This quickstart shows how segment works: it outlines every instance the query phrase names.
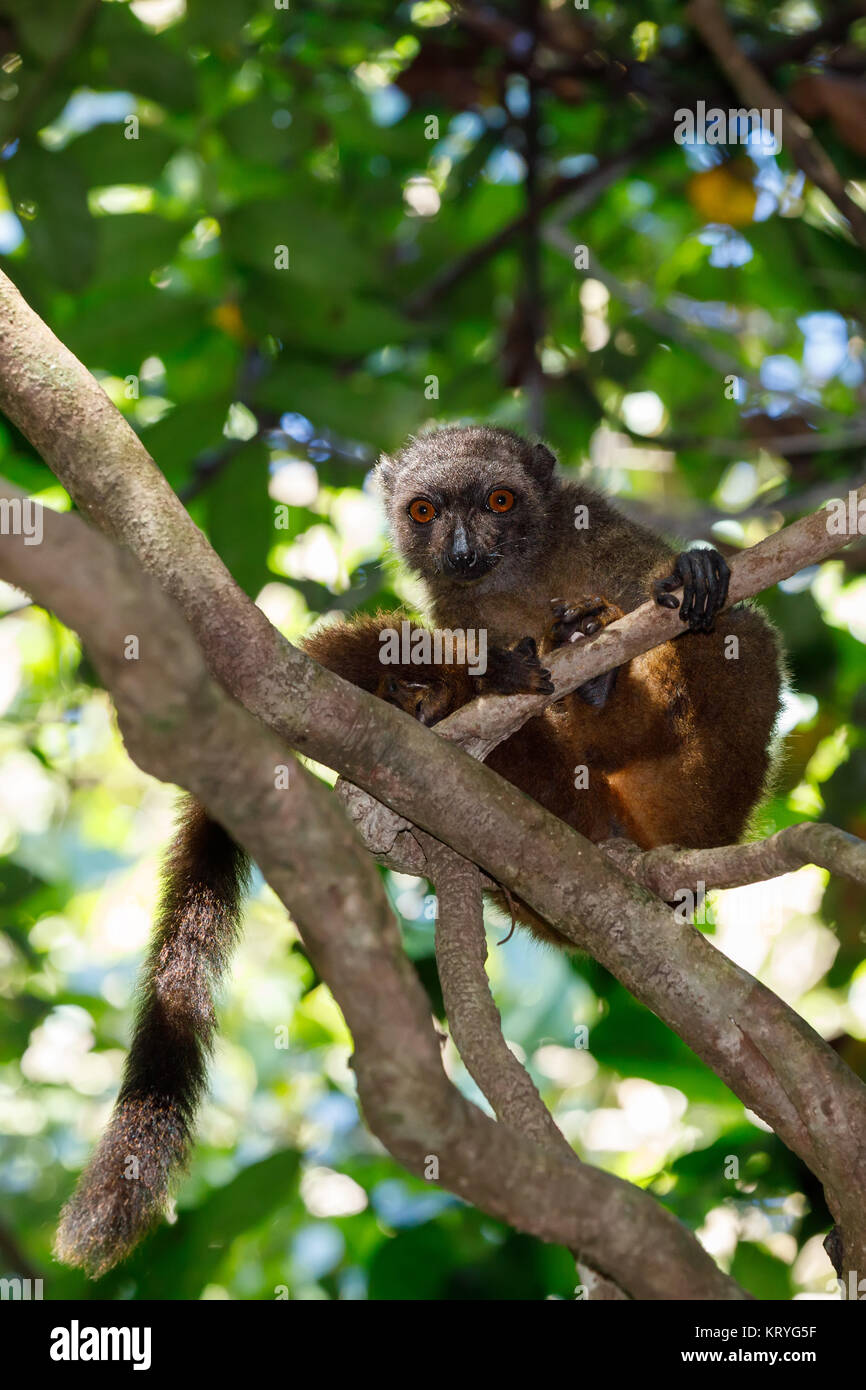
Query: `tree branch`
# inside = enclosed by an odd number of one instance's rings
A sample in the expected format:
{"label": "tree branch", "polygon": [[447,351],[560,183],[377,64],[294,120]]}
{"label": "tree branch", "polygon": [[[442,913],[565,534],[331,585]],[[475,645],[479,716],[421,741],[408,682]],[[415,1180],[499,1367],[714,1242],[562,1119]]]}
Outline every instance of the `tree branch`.
{"label": "tree branch", "polygon": [[600,845],[619,868],[648,890],[669,901],[678,893],[700,882],[707,888],[725,889],[763,881],[812,864],[866,887],[866,842],[832,825],[805,822],[784,828],[764,840],[701,850],[686,850],[668,846],[643,852],[625,840],[607,840]]}
{"label": "tree branch", "polygon": [[[477,868],[431,837],[417,833],[437,895],[436,960],[451,1037],[469,1074],[490,1103],[498,1120],[574,1164],[581,1162],[555,1122],[526,1069],[507,1045],[485,968],[487,952],[482,903],[484,879]],[[591,1266],[574,1250],[579,1277],[590,1299],[610,1301],[626,1298],[619,1287]]]}
{"label": "tree branch", "polygon": [[[276,788],[274,772],[286,758],[280,743],[211,681],[191,634],[174,607],[131,558],[73,517],[44,512],[45,544],[30,547],[22,536],[0,536],[0,572],[82,635],[103,682],[113,695],[126,745],[141,768],[190,790],[256,859],[270,884],[294,917],[315,967],[331,988],[353,1035],[360,1101],[371,1129],[400,1161],[422,1176],[435,1155],[442,1184],[493,1215],[543,1239],[580,1247],[637,1298],[744,1298],[744,1291],[718,1269],[691,1234],[649,1195],[600,1170],[564,1161],[504,1126],[497,1126],[463,1098],[445,1077],[425,995],[400,945],[399,934],[373,862],[363,851],[327,787],[294,763],[286,790]],[[139,638],[140,660],[126,660],[126,641],[131,632]],[[21,491],[3,483],[0,496],[21,499]]]}
{"label": "tree branch", "polygon": [[[594,253],[590,265],[582,273],[588,278],[596,279],[606,287],[612,296],[657,332],[662,339],[678,342],[721,376],[732,376],[742,379],[757,393],[763,390],[760,377],[731,355],[720,350],[709,337],[700,334],[670,311],[659,306],[647,286],[627,284],[602,264]],[[545,225],[543,235],[548,242],[570,260],[574,258],[574,238],[564,225],[573,215],[571,207],[566,206]]]}
{"label": "tree branch", "polygon": [[[554,702],[590,678],[603,673],[682,633],[682,624],[675,609],[663,609],[650,600],[591,637],[544,658],[556,688],[550,696],[525,695],[481,698],[463,707],[436,726],[436,733],[458,742],[475,757],[486,757],[491,750],[549,703]],[[829,531],[830,512],[820,510],[778,531],[731,560],[728,606],[751,597],[800,571],[837,553],[848,541]],[[866,483],[855,493],[856,505],[866,501]]]}
{"label": "tree branch", "polygon": [[543,210],[569,198],[570,216],[586,209],[609,187],[624,175],[644,153],[660,145],[669,132],[669,123],[657,124],[637,138],[627,149],[606,158],[594,168],[578,174],[558,178],[536,195],[530,207],[453,262],[447,265],[407,300],[406,311],[410,317],[419,318],[431,311],[454,287],[523,234]]}
{"label": "tree branch", "polygon": [[[328,673],[286,644],[236,586],[97,384],[25,305],[9,281],[0,276],[0,404],[35,444],[83,509],[126,544],[178,599],[213,672],[245,706],[295,747],[327,765],[482,868],[493,880],[511,889],[575,944],[589,951],[668,1024],[820,1177],[844,1236],[844,1256],[852,1269],[866,1267],[866,1089],[813,1029],[691,928],[680,926],[662,903],[622,875],[601,851],[504,781],[400,712]],[[643,635],[644,649],[670,636],[671,612],[656,611],[657,634]],[[808,562],[828,554],[826,525],[813,517],[815,549]],[[601,659],[613,664],[624,658],[608,650]],[[590,642],[580,659],[598,660]],[[786,532],[770,539],[784,551]],[[737,1021],[751,1020],[750,1040]],[[805,562],[798,550],[791,569]]]}
{"label": "tree branch", "polygon": [[482,909],[482,876],[475,865],[457,855],[440,842],[420,832],[419,839],[426,856],[429,873],[437,893],[436,958],[445,1007],[453,1041],[469,1073],[491,1105],[498,1119],[538,1143],[549,1147],[571,1160],[577,1157],[559,1129],[525,1068],[511,1051],[503,1037],[499,1013],[491,993],[485,967],[487,951]]}

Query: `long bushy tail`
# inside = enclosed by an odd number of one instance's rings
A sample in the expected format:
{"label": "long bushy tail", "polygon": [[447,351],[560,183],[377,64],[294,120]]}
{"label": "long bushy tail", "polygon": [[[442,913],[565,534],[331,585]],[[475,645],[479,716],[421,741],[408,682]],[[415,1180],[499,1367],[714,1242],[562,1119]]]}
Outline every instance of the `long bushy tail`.
{"label": "long bushy tail", "polygon": [[136,1026],[119,1096],[108,1127],[61,1216],[54,1252],[62,1262],[84,1268],[92,1277],[99,1277],[127,1255],[163,1211],[171,1179],[187,1159],[196,1107],[206,1084],[207,1063],[216,1026],[212,993],[227,965],[238,931],[240,909],[250,867],[245,854],[193,799],[184,803],[177,836],[167,859],[163,900],[140,985]]}

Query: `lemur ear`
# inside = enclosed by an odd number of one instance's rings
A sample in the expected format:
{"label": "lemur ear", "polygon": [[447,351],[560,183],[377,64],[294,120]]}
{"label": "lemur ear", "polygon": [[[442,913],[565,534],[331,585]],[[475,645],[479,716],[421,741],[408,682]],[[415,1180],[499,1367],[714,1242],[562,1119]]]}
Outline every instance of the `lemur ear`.
{"label": "lemur ear", "polygon": [[380,457],[374,472],[374,478],[382,494],[387,496],[390,492],[396,479],[397,468],[395,459],[383,453]]}
{"label": "lemur ear", "polygon": [[557,461],[555,456],[543,443],[532,446],[530,457],[527,466],[527,470],[533,478],[543,485],[550,483]]}

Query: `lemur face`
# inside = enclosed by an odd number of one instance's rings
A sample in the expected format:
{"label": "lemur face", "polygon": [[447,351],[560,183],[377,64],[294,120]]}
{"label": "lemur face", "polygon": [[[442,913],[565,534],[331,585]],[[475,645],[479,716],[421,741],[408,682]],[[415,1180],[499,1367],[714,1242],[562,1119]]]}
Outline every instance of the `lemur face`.
{"label": "lemur face", "polygon": [[551,496],[554,457],[543,445],[533,445],[508,431],[484,427],[451,427],[433,432],[412,442],[396,459],[383,459],[379,468],[394,542],[406,562],[421,576],[440,585],[469,586],[484,580],[495,569],[503,579],[512,568],[523,570],[544,543]]}

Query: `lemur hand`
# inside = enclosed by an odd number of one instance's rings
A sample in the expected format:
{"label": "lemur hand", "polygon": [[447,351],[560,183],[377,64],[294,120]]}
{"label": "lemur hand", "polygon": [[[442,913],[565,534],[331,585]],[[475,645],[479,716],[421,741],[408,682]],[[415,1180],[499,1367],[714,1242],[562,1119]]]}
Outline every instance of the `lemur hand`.
{"label": "lemur hand", "polygon": [[711,548],[697,548],[677,555],[672,574],[665,578],[654,581],[653,590],[656,603],[668,608],[676,608],[678,604],[671,591],[683,586],[683,597],[679,609],[680,617],[692,632],[713,632],[715,618],[727,601],[730,572],[727,562],[719,552]]}
{"label": "lemur hand", "polygon": [[440,668],[433,670],[426,665],[410,676],[402,672],[384,672],[376,690],[377,696],[403,710],[425,725],[434,725],[479,694],[552,693],[554,688],[548,672],[540,663],[534,639],[526,636],[512,648],[492,647],[488,650],[486,672],[473,676],[467,668]]}
{"label": "lemur hand", "polygon": [[[590,636],[623,616],[623,610],[600,595],[589,595],[570,603],[563,599],[551,600],[552,619],[544,640],[544,650],[553,650]],[[575,693],[587,704],[597,708],[603,707],[613,692],[617,677],[617,667],[589,680],[577,688]]]}
{"label": "lemur hand", "polygon": [[476,677],[476,687],[479,694],[553,693],[554,687],[549,674],[539,659],[535,640],[527,635],[511,648],[491,647],[487,655],[487,669],[484,675]]}

